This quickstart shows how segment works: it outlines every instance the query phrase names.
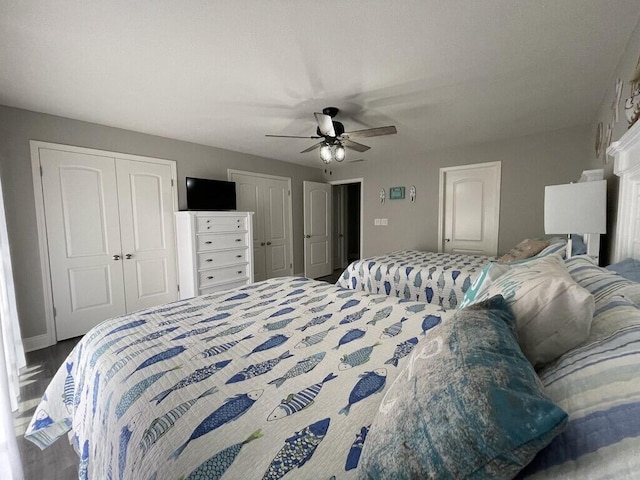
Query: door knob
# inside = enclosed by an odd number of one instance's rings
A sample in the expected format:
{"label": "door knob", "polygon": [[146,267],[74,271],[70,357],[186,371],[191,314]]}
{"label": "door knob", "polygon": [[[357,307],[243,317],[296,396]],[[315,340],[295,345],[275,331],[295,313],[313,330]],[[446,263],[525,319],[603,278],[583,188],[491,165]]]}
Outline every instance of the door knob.
{"label": "door knob", "polygon": [[272,242],[268,241],[267,243],[266,241],[266,245],[268,245],[268,246],[272,244]]}
{"label": "door knob", "polygon": [[113,260],[120,260],[121,257],[119,256],[121,255],[115,254],[113,256]]}
{"label": "door knob", "polygon": [[304,238],[308,238],[307,239],[312,237],[309,235],[304,235]]}
{"label": "door knob", "polygon": [[125,257],[126,259],[130,259],[134,256],[131,254],[126,254]]}
{"label": "door knob", "polygon": [[450,242],[450,240],[451,239],[447,238],[446,237],[445,242]]}
{"label": "door knob", "polygon": [[261,246],[265,246],[265,242],[261,242],[260,244]]}

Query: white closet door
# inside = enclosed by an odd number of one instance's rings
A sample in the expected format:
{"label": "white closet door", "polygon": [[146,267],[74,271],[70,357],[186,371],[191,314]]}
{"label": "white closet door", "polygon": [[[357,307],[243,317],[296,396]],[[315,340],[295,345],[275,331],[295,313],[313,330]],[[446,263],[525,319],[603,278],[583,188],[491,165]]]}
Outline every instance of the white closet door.
{"label": "white closet door", "polygon": [[304,197],[304,238],[305,276],[315,278],[328,275],[332,273],[331,262],[332,221],[331,217],[332,207],[332,192],[331,185],[322,183],[303,181]]}
{"label": "white closet door", "polygon": [[291,229],[289,223],[290,216],[289,214],[288,181],[270,178],[263,178],[263,184],[264,204],[266,205],[265,212],[266,266],[267,278],[273,278],[292,274],[292,261],[289,249],[290,241],[289,237]]}
{"label": "white closet door", "polygon": [[175,258],[174,208],[171,181],[171,167],[167,165],[120,159],[116,159],[116,164],[124,273],[126,305],[129,312],[172,301],[177,298],[177,278]]}
{"label": "white closet door", "polygon": [[80,336],[105,319],[125,313],[125,306],[119,220],[115,165],[114,158],[56,150],[40,149],[40,158],[42,169],[42,180],[53,295],[55,308],[56,334],[58,340]]}
{"label": "white closet door", "polygon": [[235,172],[231,174],[230,180],[236,182],[236,189],[237,209],[240,211],[254,212],[253,219],[253,242],[254,264],[254,281],[261,281],[267,279],[265,249],[266,242],[265,237],[265,217],[263,195],[262,178],[249,175],[240,174]]}

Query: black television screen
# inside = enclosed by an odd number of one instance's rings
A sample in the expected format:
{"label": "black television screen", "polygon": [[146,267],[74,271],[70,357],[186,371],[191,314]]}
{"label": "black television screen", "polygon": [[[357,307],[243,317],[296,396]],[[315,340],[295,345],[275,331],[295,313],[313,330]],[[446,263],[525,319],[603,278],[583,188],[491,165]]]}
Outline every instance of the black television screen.
{"label": "black television screen", "polygon": [[236,197],[235,182],[224,181],[198,178],[186,177],[187,205],[188,210],[236,210]]}

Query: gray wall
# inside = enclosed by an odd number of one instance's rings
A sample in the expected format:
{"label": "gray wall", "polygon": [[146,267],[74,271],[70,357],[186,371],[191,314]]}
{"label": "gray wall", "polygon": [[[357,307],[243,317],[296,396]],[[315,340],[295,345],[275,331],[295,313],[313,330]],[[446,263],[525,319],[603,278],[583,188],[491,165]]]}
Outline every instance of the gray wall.
{"label": "gray wall", "polygon": [[[607,145],[603,147],[599,157],[595,152],[595,138],[598,122],[603,122],[605,132],[608,124],[613,124],[612,142],[616,141],[627,131],[629,126],[624,109],[625,101],[630,95],[631,86],[629,80],[633,74],[640,55],[640,22],[632,34],[626,47],[620,58],[616,69],[611,78],[610,84],[603,98],[597,114],[591,126],[590,133],[588,140],[589,150],[590,168],[603,168],[608,185],[608,200],[607,205],[608,209],[607,228],[608,234],[603,236],[601,251],[601,265],[607,265],[613,254],[613,243],[612,239],[617,219],[618,191],[618,177],[613,173],[614,163],[611,158],[606,156],[605,152]],[[622,95],[618,105],[619,111],[619,121],[614,123],[614,113],[611,107],[615,99],[615,81],[619,78],[624,82]]]}
{"label": "gray wall", "polygon": [[[428,152],[421,158],[391,159],[387,162],[364,162],[337,167],[324,174],[326,180],[339,180],[363,177],[364,197],[364,257],[401,249],[419,249],[437,251],[438,237],[439,169],[443,167],[497,161],[502,161],[502,177],[499,240],[499,253],[504,253],[525,237],[543,237],[543,202],[545,185],[567,183],[578,178],[583,170],[589,168],[589,127],[585,126],[464,147]],[[389,187],[406,186],[406,200],[388,200]],[[415,185],[417,190],[416,202],[412,204],[407,197],[410,185]],[[389,226],[374,226],[374,218],[388,218]],[[387,200],[383,205],[379,201],[379,190],[386,188]]]}
{"label": "gray wall", "polygon": [[227,180],[227,168],[288,177],[292,179],[293,232],[294,238],[294,272],[303,272],[303,203],[302,180],[322,181],[321,170],[201,145],[54,116],[7,107],[0,105],[0,176],[3,186],[18,308],[23,338],[34,337],[46,333],[41,275],[29,144],[29,140],[38,140],[64,144],[174,160],[177,164],[180,208],[185,208],[185,176],[214,178]]}

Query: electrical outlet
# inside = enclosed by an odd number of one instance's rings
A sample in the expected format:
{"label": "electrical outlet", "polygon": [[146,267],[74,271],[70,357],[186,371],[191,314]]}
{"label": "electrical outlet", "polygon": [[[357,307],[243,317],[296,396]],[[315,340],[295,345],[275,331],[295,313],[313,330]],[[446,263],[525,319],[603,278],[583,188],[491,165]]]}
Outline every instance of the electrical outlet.
{"label": "electrical outlet", "polygon": [[388,220],[387,218],[384,218],[380,219],[380,225],[385,226],[389,225],[388,224]]}

